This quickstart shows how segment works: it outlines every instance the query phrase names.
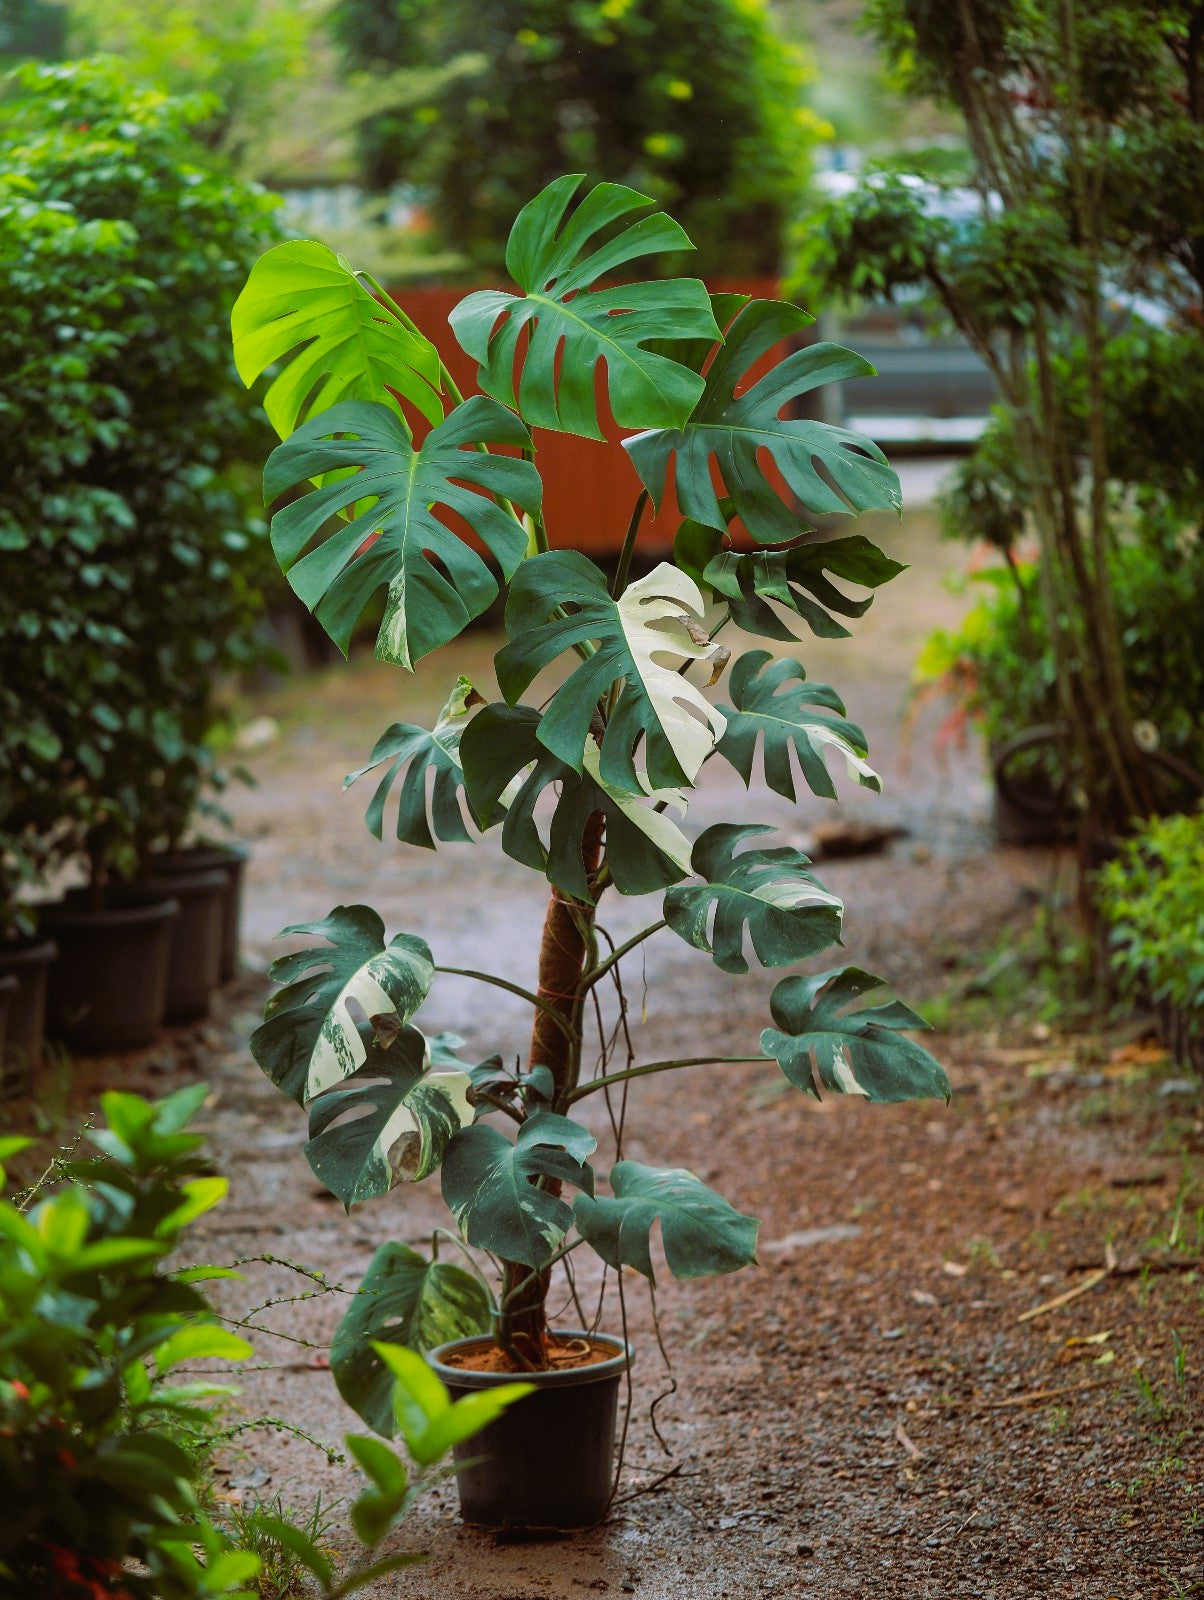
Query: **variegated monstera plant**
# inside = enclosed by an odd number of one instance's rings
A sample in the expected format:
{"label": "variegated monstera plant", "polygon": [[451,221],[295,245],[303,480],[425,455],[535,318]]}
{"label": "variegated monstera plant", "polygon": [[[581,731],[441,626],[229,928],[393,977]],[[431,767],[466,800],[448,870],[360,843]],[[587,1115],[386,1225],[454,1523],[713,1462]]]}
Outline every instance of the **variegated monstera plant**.
{"label": "variegated monstera plant", "polygon": [[[638,1076],[702,1063],[662,1060],[582,1066],[592,997],[641,942],[666,929],[730,972],[795,965],[839,942],[841,907],[794,848],[765,846],[766,829],[741,822],[709,827],[691,844],[679,820],[708,762],[729,762],[749,785],[761,743],[767,785],[794,801],[796,768],[815,795],[835,796],[824,755],[841,755],[859,782],[877,787],[862,737],[831,688],[810,682],[798,660],[751,648],[730,664],[721,629],[791,641],[799,624],[830,638],[870,603],[844,594],[832,577],[872,590],[902,569],[862,536],[819,540],[806,515],[900,507],[898,479],[868,438],[793,415],[797,399],[822,384],[873,371],[858,355],[826,343],[795,348],[810,316],[790,304],[712,293],[693,278],[618,283],[642,257],[689,248],[681,228],[633,190],[602,183],[574,205],[580,178],[557,180],[521,210],[506,255],[517,290],[469,293],[449,319],[462,348],[479,363],[479,394],[462,399],[433,345],[379,286],[316,242],[281,244],[258,261],[233,313],[236,362],[247,383],[272,370],[265,407],[282,438],[264,473],[274,548],[293,588],[344,650],[369,600],[388,588],[376,654],[407,669],[454,639],[504,591],[507,641],[496,655],[496,701],[461,677],[434,729],[398,724],[383,734],[364,770],[384,769],[367,817],[379,837],[390,792],[399,792],[397,836],[424,849],[497,830],[503,850],[551,883],[533,990],[476,972],[531,1005],[534,1034],[526,1063],[463,1063],[454,1038],[424,1036],[413,1019],[441,968],[415,933],[392,936],[367,906],[340,907],[300,930],[324,941],[275,963],[276,991],[251,1045],[264,1071],[309,1113],[311,1167],[347,1207],[437,1172],[465,1246],[496,1261],[500,1281],[391,1243],[380,1251],[336,1341],[333,1364],[344,1394],[371,1424],[388,1430],[388,1379],[370,1350],[374,1336],[424,1346],[489,1327],[520,1368],[546,1361],[545,1304],[552,1266],[584,1242],[612,1267],[652,1274],[649,1234],[658,1221],[668,1268],[680,1278],[727,1272],[753,1262],[757,1227],[689,1172],[618,1159],[604,1185],[591,1163],[598,1141],[574,1114],[582,1101]],[[944,1071],[908,1034],[925,1024],[901,1003],[852,1006],[882,980],[847,967],[778,982],[760,1049],[796,1086],[887,1101],[949,1094]],[[549,548],[531,428],[601,437],[594,381],[604,367],[612,416],[641,485],[613,574],[571,549]],[[630,561],[643,514],[671,485],[683,514],[672,560],[632,582]],[[662,896],[662,914],[618,949],[604,941],[596,908],[609,893]],[[780,358],[754,381],[749,372],[775,349]]]}

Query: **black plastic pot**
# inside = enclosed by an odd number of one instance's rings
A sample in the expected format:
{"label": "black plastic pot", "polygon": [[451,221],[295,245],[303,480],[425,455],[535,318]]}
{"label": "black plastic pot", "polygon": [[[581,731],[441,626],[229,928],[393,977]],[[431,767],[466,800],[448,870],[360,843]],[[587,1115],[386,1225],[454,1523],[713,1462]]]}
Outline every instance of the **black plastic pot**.
{"label": "black plastic pot", "polygon": [[243,878],[249,850],[235,845],[221,846],[198,845],[156,854],[151,862],[153,879],[174,879],[179,876],[218,870],[225,875],[226,885],[222,909],[222,941],[219,979],[224,984],[236,976],[239,966],[240,932]]}
{"label": "black plastic pot", "polygon": [[164,1021],[169,1024],[190,1022],[208,1015],[213,991],[220,986],[224,907],[228,879],[221,869],[149,878],[135,887],[179,900],[180,913],[172,931]]}
{"label": "black plastic pot", "polygon": [[[520,1375],[536,1386],[535,1392],[517,1402],[479,1434],[455,1448],[461,1514],[466,1522],[496,1527],[577,1529],[595,1526],[604,1518],[611,1496],[619,1383],[634,1358],[629,1347],[615,1337],[563,1329],[557,1336],[563,1339],[587,1339],[615,1351],[608,1360],[593,1365]],[[475,1371],[445,1362],[449,1353],[491,1348],[491,1339],[479,1336],[447,1343],[428,1352],[427,1360],[455,1398],[515,1381],[516,1374]]]}
{"label": "black plastic pot", "polygon": [[21,1093],[21,1087],[8,1088],[7,1077],[4,1067],[7,1060],[7,1046],[8,1024],[10,1007],[19,987],[17,978],[12,975],[0,976],[0,1097],[7,1098],[9,1094]]}
{"label": "black plastic pot", "polygon": [[16,989],[8,1003],[6,1047],[0,1051],[0,1100],[29,1092],[43,1058],[47,995],[48,971],[57,954],[56,944],[46,937],[28,940],[0,941],[0,976],[16,978]]}
{"label": "black plastic pot", "polygon": [[60,954],[50,973],[47,1010],[47,1031],[72,1049],[85,1053],[137,1048],[152,1043],[164,1018],[173,926],[181,908],[176,898],[147,893],[97,911],[85,903],[85,895],[73,894],[61,903],[39,907],[39,924],[54,936]]}

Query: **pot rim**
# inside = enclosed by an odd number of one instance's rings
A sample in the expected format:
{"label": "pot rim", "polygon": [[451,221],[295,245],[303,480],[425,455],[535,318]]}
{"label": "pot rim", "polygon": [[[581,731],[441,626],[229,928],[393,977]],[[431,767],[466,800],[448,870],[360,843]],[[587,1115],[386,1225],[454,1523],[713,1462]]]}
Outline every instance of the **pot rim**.
{"label": "pot rim", "polygon": [[133,905],[111,905],[99,910],[88,907],[67,905],[61,902],[44,904],[38,907],[39,914],[56,932],[67,933],[92,928],[121,927],[172,920],[178,916],[181,908],[179,900],[173,895],[165,894],[161,897]]}
{"label": "pot rim", "polygon": [[[53,939],[40,932],[24,939],[12,940],[0,939],[0,972],[8,972],[20,967],[48,965],[57,958],[58,949]],[[42,909],[34,905],[35,912]]]}
{"label": "pot rim", "polygon": [[150,858],[151,877],[171,877],[196,871],[221,870],[226,871],[249,860],[251,852],[248,846],[238,843],[210,843],[198,841],[193,843],[154,853]]}
{"label": "pot rim", "polygon": [[446,1365],[441,1358],[449,1352],[475,1346],[492,1347],[495,1342],[491,1334],[479,1334],[448,1341],[427,1351],[425,1359],[445,1384],[455,1384],[462,1388],[488,1389],[516,1382],[531,1382],[539,1389],[571,1387],[617,1378],[634,1364],[636,1357],[631,1345],[615,1335],[572,1328],[552,1329],[553,1337],[585,1339],[613,1347],[616,1353],[606,1360],[581,1367],[522,1373],[491,1372]]}

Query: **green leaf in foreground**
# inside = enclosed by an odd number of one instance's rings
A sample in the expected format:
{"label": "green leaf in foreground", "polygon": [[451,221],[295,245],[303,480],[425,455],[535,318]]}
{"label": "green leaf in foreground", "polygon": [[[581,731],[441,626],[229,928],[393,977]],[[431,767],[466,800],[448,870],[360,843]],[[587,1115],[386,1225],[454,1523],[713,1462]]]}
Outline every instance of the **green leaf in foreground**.
{"label": "green leaf in foreground", "polygon": [[731,1272],[754,1262],[759,1221],[742,1214],[685,1169],[657,1169],[632,1161],[619,1161],[609,1175],[614,1198],[577,1195],[573,1213],[579,1231],[609,1266],[632,1266],[654,1283],[650,1249],[651,1228],[659,1219],[666,1261],[675,1278],[684,1279]]}

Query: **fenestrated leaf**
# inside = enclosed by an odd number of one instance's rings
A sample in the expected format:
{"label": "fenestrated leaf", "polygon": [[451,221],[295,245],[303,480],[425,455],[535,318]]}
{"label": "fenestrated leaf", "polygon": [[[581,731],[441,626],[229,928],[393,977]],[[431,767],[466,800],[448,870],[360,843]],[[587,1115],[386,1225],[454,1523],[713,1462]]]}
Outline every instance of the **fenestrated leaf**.
{"label": "fenestrated leaf", "polygon": [[705,608],[696,583],[669,563],[661,563],[646,577],[630,585],[617,601],[610,596],[604,574],[586,557],[575,551],[549,551],[526,561],[512,583],[505,615],[510,642],[496,656],[497,679],[506,699],[513,706],[538,673],[574,645],[594,640],[598,647],[557,690],[539,725],[538,740],[567,766],[580,773],[596,707],[616,683],[621,685],[601,743],[600,776],[609,785],[634,795],[646,791],[633,759],[641,740],[648,781],[656,789],[691,783],[723,730],[723,720],[699,690],[659,658],[666,656],[688,661],[715,654],[705,635],[696,643],[686,624],[696,625]]}
{"label": "fenestrated leaf", "polygon": [[799,512],[779,495],[760,464],[759,451],[768,452],[793,495],[812,513],[837,513],[877,508],[902,509],[899,483],[881,451],[868,437],[825,423],[784,415],[798,398],[823,384],[874,373],[872,366],[853,352],[831,344],[815,344],[789,354],[738,396],[736,392],[758,359],[780,340],[795,336],[814,319],[798,308],[783,302],[752,300],[736,316],[705,374],[705,390],[687,421],[648,430],[624,441],[638,474],[659,506],[671,460],[678,504],[686,517],[721,530],[727,529],[710,469],[715,460],[728,496],[752,538],[762,544],[784,543],[800,532]]}
{"label": "fenestrated leaf", "polygon": [[[690,844],[672,818],[654,808],[660,802],[683,806],[678,791],[646,791],[635,797],[603,784],[598,768],[599,752],[592,742],[587,746],[580,776],[548,752],[538,737],[541,714],[529,707],[492,704],[475,715],[463,736],[461,751],[469,800],[477,817],[487,816],[504,800],[506,812],[501,835],[502,849],[515,860],[545,873],[555,886],[583,901],[590,897],[583,861],[583,839],[591,815],[603,813],[611,874],[619,893],[635,895],[654,892],[680,880],[689,872]],[[541,794],[558,785],[545,844],[533,813]]]}
{"label": "fenestrated leaf", "polygon": [[708,828],[694,844],[692,870],[706,881],[701,884],[684,884],[668,890],[664,902],[664,917],[670,928],[694,947],[712,952],[716,966],[732,974],[749,971],[743,951],[745,927],[761,966],[776,967],[803,960],[840,941],[843,906],[838,897],[829,893],[807,869],[810,859],[794,848],[756,849],[734,854],[742,840],[775,831],[766,826],[721,824]]}
{"label": "fenestrated leaf", "polygon": [[[595,392],[595,370],[600,360],[606,367],[611,411],[618,426],[626,428],[676,427],[685,422],[704,387],[699,374],[647,345],[651,342],[719,338],[706,287],[696,279],[665,279],[596,290],[597,280],[649,254],[693,248],[678,223],[655,211],[587,254],[597,233],[654,204],[651,199],[621,185],[596,184],[561,229],[565,213],[583,178],[580,174],[558,178],[521,209],[507,244],[506,265],[522,296],[488,289],[468,295],[448,318],[460,344],[480,365],[478,380],[483,390],[517,409],[530,425],[601,438]],[[529,334],[516,398],[514,372],[525,329]]]}
{"label": "fenestrated leaf", "polygon": [[[801,618],[815,635],[828,638],[849,637],[849,631],[832,616],[861,617],[872,603],[873,595],[858,599],[846,595],[825,576],[828,572],[864,587],[877,588],[906,569],[904,565],[891,559],[862,534],[835,540],[804,541],[785,549],[741,553],[717,547],[722,536],[710,529],[716,547],[704,566],[703,581],[728,603],[734,623],[745,631],[785,641],[797,636],[773,607],[779,606]],[[696,559],[702,550],[700,538],[689,547]]]}
{"label": "fenestrated leaf", "polygon": [[577,1195],[573,1210],[578,1230],[605,1262],[617,1269],[629,1265],[655,1282],[650,1253],[650,1232],[656,1221],[660,1221],[664,1253],[671,1273],[680,1280],[730,1272],[754,1263],[759,1220],[738,1213],[730,1204],[686,1169],[655,1169],[627,1159],[613,1166],[609,1179],[614,1198]]}
{"label": "fenestrated leaf", "polygon": [[572,1222],[573,1211],[560,1197],[534,1186],[539,1177],[556,1178],[592,1194],[594,1173],[586,1161],[598,1142],[585,1128],[568,1118],[541,1110],[522,1123],[514,1144],[490,1124],[478,1123],[457,1133],[446,1150],[442,1167],[442,1192],[468,1243],[509,1260],[539,1268],[559,1246]]}
{"label": "fenestrated leaf", "polygon": [[284,362],[263,400],[268,417],[282,439],[291,435],[303,411],[310,418],[344,400],[378,401],[402,415],[393,391],[407,399],[432,423],[443,417],[438,351],[427,338],[405,327],[393,308],[375,299],[344,260],[316,241],[291,241],[272,248],[257,260],[234,306],[231,320],[236,368],[248,387],[273,363]]}
{"label": "fenestrated leaf", "polygon": [[761,1033],[761,1049],[776,1060],[789,1081],[819,1098],[819,1087],[884,1103],[920,1098],[950,1098],[950,1086],[944,1070],[930,1053],[905,1035],[908,1030],[927,1029],[928,1024],[900,1001],[850,1012],[841,1010],[885,982],[855,967],[846,967],[810,977],[790,976],[776,985],[771,998],[771,1011],[776,1027]]}
{"label": "fenestrated leaf", "polygon": [[310,934],[330,942],[279,957],[269,971],[270,980],[283,985],[265,1006],[265,1022],[251,1035],[250,1048],[257,1062],[277,1086],[302,1105],[362,1067],[368,1055],[360,1025],[379,1017],[383,1027],[396,1031],[408,1022],[428,992],[435,973],[431,953],[425,942],[413,935],[398,934],[385,946],[382,918],[368,906],[335,907],[322,922],[289,926],[280,935]]}
{"label": "fenestrated leaf", "polygon": [[467,1096],[472,1081],[462,1068],[431,1065],[428,1042],[418,1029],[406,1025],[386,1045],[376,1040],[369,1045],[366,1062],[359,1070],[311,1102],[309,1109],[309,1140],[304,1151],[317,1178],[348,1207],[386,1193],[400,1181],[419,1181],[437,1168],[451,1136],[474,1119]]}
{"label": "fenestrated leaf", "polygon": [[[436,837],[443,842],[467,841],[471,838],[462,816],[458,797],[464,778],[459,752],[460,740],[473,706],[484,703],[468,678],[461,676],[439,715],[433,730],[402,723],[393,724],[376,742],[366,766],[346,776],[345,788],[383,763],[390,763],[365,812],[366,823],[376,839],[382,838],[384,812],[389,793],[402,771],[407,770],[399,795],[396,833],[400,841],[433,850]],[[428,799],[427,773],[435,774]]]}
{"label": "fenestrated leaf", "polygon": [[396,1429],[393,1405],[394,1377],[371,1347],[373,1341],[403,1344],[421,1353],[447,1341],[488,1331],[490,1311],[488,1296],[480,1282],[459,1266],[429,1261],[405,1244],[391,1241],[378,1248],[358,1290],[338,1326],[330,1350],[330,1366],[341,1396],[373,1431],[390,1438]]}
{"label": "fenestrated leaf", "polygon": [[[375,590],[389,586],[376,646],[377,656],[408,667],[455,636],[494,601],[500,589],[486,561],[434,513],[438,507],[459,515],[482,541],[508,580],[524,557],[527,536],[522,524],[491,497],[504,497],[531,512],[542,502],[539,476],[531,462],[477,451],[476,444],[529,446],[528,430],[511,412],[482,395],[461,403],[415,450],[398,415],[377,403],[346,402],[320,414],[272,452],[264,472],[264,492],[267,502],[312,479],[324,482],[277,512],[271,524],[271,543],[291,586],[345,653],[355,626]],[[325,538],[319,536],[339,512],[349,518]]]}
{"label": "fenestrated leaf", "polygon": [[836,799],[836,790],[824,760],[824,750],[831,747],[844,756],[849,773],[863,786],[881,792],[881,780],[864,759],[867,753],[864,732],[844,716],[844,706],[836,692],[826,685],[807,682],[803,664],[788,658],[774,659],[767,650],[745,652],[730,669],[729,686],[735,706],[721,706],[727,724],[717,752],[737,770],[747,786],[751,785],[758,743],[763,736],[763,760],[766,785],[792,802],[797,798],[790,752],[794,749],[805,781],[814,794]]}

